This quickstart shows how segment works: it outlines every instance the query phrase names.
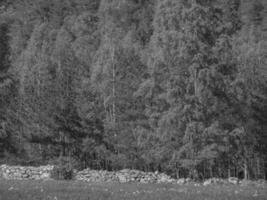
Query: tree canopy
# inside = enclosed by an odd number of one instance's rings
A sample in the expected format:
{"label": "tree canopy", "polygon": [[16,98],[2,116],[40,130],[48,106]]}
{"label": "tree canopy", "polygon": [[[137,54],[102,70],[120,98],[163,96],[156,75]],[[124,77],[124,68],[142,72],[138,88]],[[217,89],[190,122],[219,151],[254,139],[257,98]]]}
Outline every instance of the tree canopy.
{"label": "tree canopy", "polygon": [[245,178],[266,178],[267,170],[267,126],[267,73],[266,68],[267,54],[266,1],[232,0],[221,1],[203,0],[90,0],[22,0],[10,1],[0,1],[0,162],[25,164],[30,163],[53,163],[59,158],[67,158],[75,167],[114,170],[125,168],[132,168],[148,171],[163,171],[173,176],[198,178],[238,176]]}

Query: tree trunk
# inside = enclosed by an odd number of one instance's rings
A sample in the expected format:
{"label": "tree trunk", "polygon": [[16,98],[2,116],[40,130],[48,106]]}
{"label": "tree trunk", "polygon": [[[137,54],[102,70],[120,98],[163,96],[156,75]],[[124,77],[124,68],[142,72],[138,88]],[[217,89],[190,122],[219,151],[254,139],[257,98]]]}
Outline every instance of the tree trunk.
{"label": "tree trunk", "polygon": [[195,69],[194,78],[194,91],[195,95],[194,93],[195,97],[197,97],[199,96],[198,83],[198,74],[197,69]]}
{"label": "tree trunk", "polygon": [[176,178],[179,179],[180,177],[180,175],[178,163],[176,163]]}
{"label": "tree trunk", "polygon": [[258,155],[257,160],[257,168],[256,177],[258,180],[261,176],[260,163],[260,158]]}
{"label": "tree trunk", "polygon": [[230,165],[230,161],[228,161],[228,178],[231,177],[231,170]]}
{"label": "tree trunk", "polygon": [[116,95],[115,97],[116,93],[115,95],[116,90],[115,85],[116,81],[115,83],[116,79],[115,80],[116,76],[116,72],[115,69],[114,60],[115,50],[113,45],[112,52],[112,92],[113,102],[112,106],[113,120],[114,126],[116,122],[116,108],[115,101]]}
{"label": "tree trunk", "polygon": [[248,169],[248,165],[247,160],[245,160],[244,165],[244,179],[247,180],[249,179]]}
{"label": "tree trunk", "polygon": [[213,176],[212,164],[211,166],[210,164],[209,168],[210,174],[210,178],[214,177]]}
{"label": "tree trunk", "polygon": [[222,172],[221,164],[219,162],[218,167],[218,175],[221,179],[223,177]]}
{"label": "tree trunk", "polygon": [[206,173],[206,164],[204,162],[203,169],[203,174],[205,180],[207,176]]}

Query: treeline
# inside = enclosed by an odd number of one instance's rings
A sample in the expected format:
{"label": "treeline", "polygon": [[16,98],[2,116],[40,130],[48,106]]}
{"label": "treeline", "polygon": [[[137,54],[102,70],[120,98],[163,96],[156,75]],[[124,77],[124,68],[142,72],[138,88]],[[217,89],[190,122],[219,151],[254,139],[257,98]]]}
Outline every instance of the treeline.
{"label": "treeline", "polygon": [[59,159],[72,163],[75,167],[114,170],[125,168],[132,168],[147,171],[163,171],[177,177],[188,177],[199,178],[236,176],[253,179],[266,178],[267,174],[267,8],[267,1],[261,0],[102,0],[2,0],[0,8],[0,157],[1,163],[30,164],[56,163]]}

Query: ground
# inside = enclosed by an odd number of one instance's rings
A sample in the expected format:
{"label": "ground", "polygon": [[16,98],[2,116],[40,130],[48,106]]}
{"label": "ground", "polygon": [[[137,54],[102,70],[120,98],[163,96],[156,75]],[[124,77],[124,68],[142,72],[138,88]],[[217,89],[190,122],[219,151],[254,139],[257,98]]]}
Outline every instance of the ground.
{"label": "ground", "polygon": [[251,200],[255,199],[260,200],[267,200],[267,188],[264,186],[260,187],[256,186],[240,186],[230,185],[226,186],[220,185],[212,185],[208,186],[196,185],[195,184],[184,186],[168,184],[147,184],[127,183],[123,184],[117,183],[89,183],[70,181],[22,181],[0,180],[0,200]]}

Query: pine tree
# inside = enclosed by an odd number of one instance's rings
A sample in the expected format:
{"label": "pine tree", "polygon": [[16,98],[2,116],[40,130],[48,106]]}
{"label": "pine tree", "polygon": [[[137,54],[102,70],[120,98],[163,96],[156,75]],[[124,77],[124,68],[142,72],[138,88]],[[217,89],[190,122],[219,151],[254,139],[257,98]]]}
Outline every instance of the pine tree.
{"label": "pine tree", "polygon": [[[144,89],[148,88],[152,102],[150,106],[150,118],[153,122],[152,127],[158,132],[158,136],[163,148],[169,148],[172,153],[170,159],[177,170],[182,166],[187,169],[192,175],[196,168],[206,160],[211,161],[218,157],[220,152],[224,150],[222,139],[226,135],[223,125],[223,119],[229,106],[228,94],[225,92],[235,75],[235,63],[232,55],[230,37],[229,33],[234,33],[232,26],[228,27],[226,21],[225,13],[222,8],[213,2],[207,1],[200,2],[196,1],[188,3],[181,1],[160,1],[157,6],[156,15],[154,22],[154,34],[151,41],[152,51],[152,55],[150,61],[150,77],[141,88]],[[238,27],[234,30],[237,31]]]}

